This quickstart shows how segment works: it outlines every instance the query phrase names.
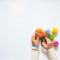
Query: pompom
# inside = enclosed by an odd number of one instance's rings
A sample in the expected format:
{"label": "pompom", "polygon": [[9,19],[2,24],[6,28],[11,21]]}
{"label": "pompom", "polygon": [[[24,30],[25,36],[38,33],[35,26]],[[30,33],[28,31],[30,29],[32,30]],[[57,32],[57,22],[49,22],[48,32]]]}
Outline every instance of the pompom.
{"label": "pompom", "polygon": [[49,37],[49,38],[52,42],[54,39],[54,34],[50,34]]}
{"label": "pompom", "polygon": [[45,31],[48,36],[51,32],[50,29],[48,29],[46,30]]}
{"label": "pompom", "polygon": [[53,34],[57,34],[58,32],[58,28],[53,28],[52,31]]}
{"label": "pompom", "polygon": [[36,32],[42,36],[45,37],[46,35],[45,31],[42,29],[38,28],[37,30],[36,28]]}
{"label": "pompom", "polygon": [[58,41],[54,41],[53,45],[54,43],[54,47],[58,47],[59,43]]}

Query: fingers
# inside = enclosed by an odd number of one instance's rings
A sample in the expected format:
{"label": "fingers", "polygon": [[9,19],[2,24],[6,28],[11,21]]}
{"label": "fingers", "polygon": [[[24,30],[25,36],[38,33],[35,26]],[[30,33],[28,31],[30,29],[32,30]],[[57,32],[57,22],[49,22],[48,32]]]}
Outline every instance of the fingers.
{"label": "fingers", "polygon": [[46,38],[47,43],[41,40],[39,36],[36,38],[35,39],[35,35],[34,33],[31,39],[33,40],[31,40],[33,44],[33,45],[38,46],[39,46],[40,40],[42,42],[42,46],[46,49],[48,49],[53,46],[52,45],[51,43],[52,43],[49,38],[46,37],[45,40]]}
{"label": "fingers", "polygon": [[34,35],[32,35],[31,40],[32,43],[34,43],[35,37],[34,39]]}
{"label": "fingers", "polygon": [[47,49],[47,44],[44,42],[42,42],[42,46],[46,49]]}
{"label": "fingers", "polygon": [[52,42],[51,41],[49,38],[45,38],[48,44]]}
{"label": "fingers", "polygon": [[39,38],[38,36],[36,40],[39,40]]}
{"label": "fingers", "polygon": [[33,34],[32,36],[32,40],[35,40],[35,35]]}
{"label": "fingers", "polygon": [[33,34],[32,39],[32,40],[40,40],[40,38],[38,36],[37,39],[35,39],[35,34]]}
{"label": "fingers", "polygon": [[[33,42],[37,41],[35,39],[35,34],[33,34],[31,40],[32,38],[32,42]],[[38,37],[37,40],[39,39]]]}

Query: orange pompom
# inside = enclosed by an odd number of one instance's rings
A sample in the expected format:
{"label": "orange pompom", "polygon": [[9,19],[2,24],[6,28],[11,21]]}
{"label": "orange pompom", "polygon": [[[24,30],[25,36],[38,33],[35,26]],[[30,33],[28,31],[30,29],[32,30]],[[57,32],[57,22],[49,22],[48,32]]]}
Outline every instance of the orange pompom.
{"label": "orange pompom", "polygon": [[46,35],[46,34],[44,30],[39,28],[37,30],[36,28],[36,33],[37,33],[43,36],[44,38]]}

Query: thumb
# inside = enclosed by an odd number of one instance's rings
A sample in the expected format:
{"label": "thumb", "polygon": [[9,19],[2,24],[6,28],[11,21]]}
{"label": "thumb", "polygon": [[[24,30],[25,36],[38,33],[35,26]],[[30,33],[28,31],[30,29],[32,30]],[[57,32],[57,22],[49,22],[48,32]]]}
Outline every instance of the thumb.
{"label": "thumb", "polygon": [[44,42],[42,42],[42,46],[46,49],[47,49],[47,44]]}
{"label": "thumb", "polygon": [[37,37],[37,40],[39,40],[39,37]]}

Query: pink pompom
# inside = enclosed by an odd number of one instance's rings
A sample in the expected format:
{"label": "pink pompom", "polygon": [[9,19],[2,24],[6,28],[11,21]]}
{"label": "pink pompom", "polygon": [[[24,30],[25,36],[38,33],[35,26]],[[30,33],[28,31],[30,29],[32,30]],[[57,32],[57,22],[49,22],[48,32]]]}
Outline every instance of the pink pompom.
{"label": "pink pompom", "polygon": [[58,41],[54,41],[54,47],[58,47],[59,43]]}

